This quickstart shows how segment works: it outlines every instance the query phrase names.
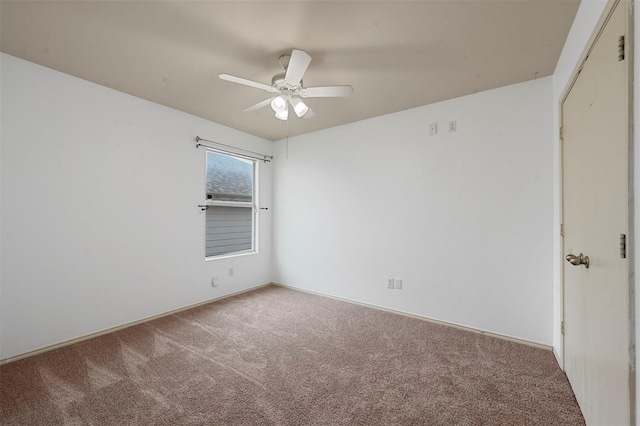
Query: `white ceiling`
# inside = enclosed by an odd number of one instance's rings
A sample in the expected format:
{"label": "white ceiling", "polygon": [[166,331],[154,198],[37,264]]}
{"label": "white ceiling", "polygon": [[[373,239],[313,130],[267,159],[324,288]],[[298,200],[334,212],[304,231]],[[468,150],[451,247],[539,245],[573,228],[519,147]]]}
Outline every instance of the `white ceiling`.
{"label": "white ceiling", "polygon": [[[0,6],[0,45],[3,52],[173,108],[272,140],[293,136],[545,76],[552,74],[579,5],[579,0],[353,1],[1,1]],[[288,124],[276,119],[269,107],[249,113],[242,110],[268,97],[268,93],[217,79],[219,73],[227,73],[268,84],[281,69],[277,58],[293,48],[306,50],[313,58],[304,79],[305,87],[351,84],[355,93],[349,98],[307,100],[317,115],[311,119],[290,118]]]}

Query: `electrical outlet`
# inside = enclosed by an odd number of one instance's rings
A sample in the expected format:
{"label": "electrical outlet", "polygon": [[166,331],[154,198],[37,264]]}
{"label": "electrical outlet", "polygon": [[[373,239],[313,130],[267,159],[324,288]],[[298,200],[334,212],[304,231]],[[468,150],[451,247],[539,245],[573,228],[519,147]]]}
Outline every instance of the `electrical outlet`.
{"label": "electrical outlet", "polygon": [[392,289],[394,289],[395,288],[394,283],[394,278],[387,278],[387,288]]}
{"label": "electrical outlet", "polygon": [[398,289],[402,289],[403,281],[402,279],[397,279],[396,277],[395,282],[395,288]]}
{"label": "electrical outlet", "polygon": [[211,284],[212,287],[218,287],[219,285],[219,281],[220,281],[219,277],[212,277]]}
{"label": "electrical outlet", "polygon": [[454,121],[449,121],[449,132],[456,132],[457,128],[457,123],[454,119]]}
{"label": "electrical outlet", "polygon": [[229,268],[228,273],[228,274],[230,277],[234,276],[234,270],[233,268]]}

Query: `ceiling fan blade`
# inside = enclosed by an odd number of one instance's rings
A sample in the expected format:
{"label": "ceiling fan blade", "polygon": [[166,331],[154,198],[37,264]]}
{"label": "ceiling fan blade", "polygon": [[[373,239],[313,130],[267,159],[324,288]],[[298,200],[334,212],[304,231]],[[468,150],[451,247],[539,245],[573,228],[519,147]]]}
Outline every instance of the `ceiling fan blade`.
{"label": "ceiling fan blade", "polygon": [[220,79],[235,83],[260,89],[270,92],[277,93],[278,89],[268,85],[238,77],[227,74],[219,74],[218,76]]}
{"label": "ceiling fan blade", "polygon": [[311,87],[300,90],[300,96],[305,98],[312,97],[346,97],[350,96],[353,92],[352,86],[348,85],[338,86],[314,87]]}
{"label": "ceiling fan blade", "polygon": [[293,49],[289,62],[286,73],[285,78],[285,82],[292,86],[296,86],[299,84],[311,61],[311,56],[304,51],[296,49]]}
{"label": "ceiling fan blade", "polygon": [[266,99],[254,105],[249,107],[244,110],[245,112],[249,112],[257,110],[266,106],[270,104],[271,102],[275,97],[271,97],[271,98]]}
{"label": "ceiling fan blade", "polygon": [[310,108],[308,110],[303,117],[305,119],[309,119],[315,116],[316,115],[314,111]]}

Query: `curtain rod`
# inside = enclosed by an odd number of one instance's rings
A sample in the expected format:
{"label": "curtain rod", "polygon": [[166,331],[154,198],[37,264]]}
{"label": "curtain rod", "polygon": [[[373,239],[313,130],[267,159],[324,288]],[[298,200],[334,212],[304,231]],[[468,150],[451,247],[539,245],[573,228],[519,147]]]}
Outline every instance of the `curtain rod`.
{"label": "curtain rod", "polygon": [[195,141],[197,142],[196,147],[203,146],[212,148],[217,149],[216,147],[212,147],[199,142],[203,141],[217,145],[223,146],[237,151],[242,151],[251,154],[255,155],[255,156],[233,152],[231,151],[225,151],[234,154],[242,155],[249,158],[258,160],[266,162],[271,162],[274,156],[269,156],[264,154],[239,148],[229,145],[206,139],[196,136]]}

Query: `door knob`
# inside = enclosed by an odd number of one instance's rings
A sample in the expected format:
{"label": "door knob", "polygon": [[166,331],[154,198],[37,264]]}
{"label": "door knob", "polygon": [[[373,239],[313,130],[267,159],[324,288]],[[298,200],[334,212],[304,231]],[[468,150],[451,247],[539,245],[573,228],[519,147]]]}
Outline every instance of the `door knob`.
{"label": "door knob", "polygon": [[566,256],[566,260],[573,265],[577,266],[582,265],[584,265],[588,270],[589,266],[589,257],[584,255],[581,252],[578,256],[572,255],[574,254],[569,254]]}

